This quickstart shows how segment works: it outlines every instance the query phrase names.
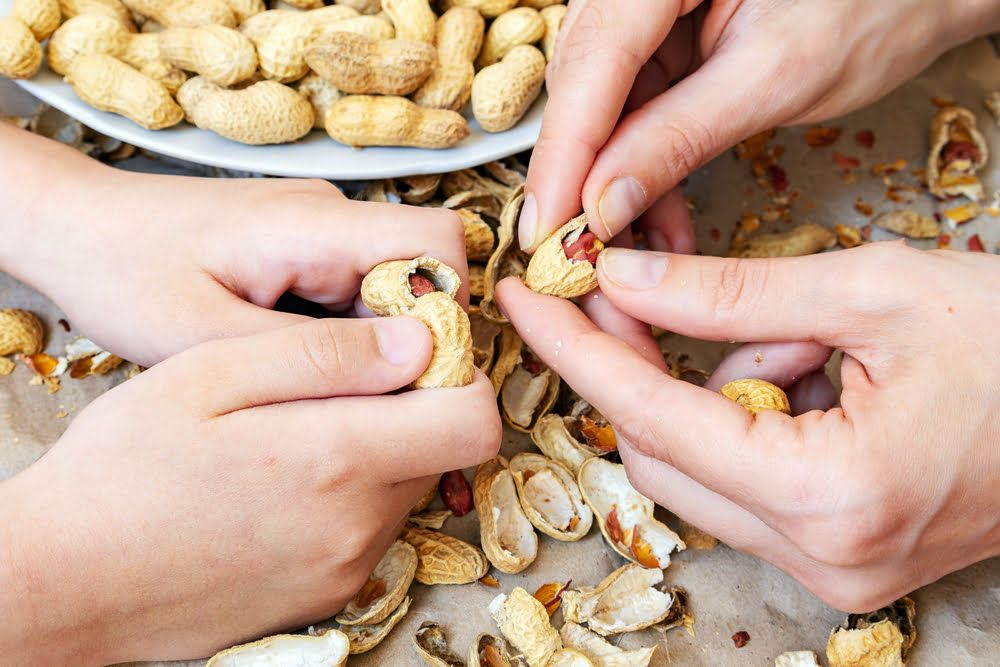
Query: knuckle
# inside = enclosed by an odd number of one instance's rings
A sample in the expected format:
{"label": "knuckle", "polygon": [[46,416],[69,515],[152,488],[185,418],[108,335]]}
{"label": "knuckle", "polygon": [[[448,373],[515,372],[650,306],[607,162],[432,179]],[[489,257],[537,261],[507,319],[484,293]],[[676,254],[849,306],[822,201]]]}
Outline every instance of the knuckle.
{"label": "knuckle", "polygon": [[661,134],[660,143],[665,146],[666,150],[655,153],[658,157],[658,173],[660,182],[672,184],[679,182],[693,172],[709,157],[713,144],[711,131],[703,124],[692,118],[676,119],[658,128]]}
{"label": "knuckle", "polygon": [[325,386],[334,387],[341,383],[344,377],[350,374],[357,358],[358,345],[344,329],[332,320],[320,320],[305,328],[301,343],[304,362],[310,367]]}
{"label": "knuckle", "polygon": [[703,284],[705,284],[710,306],[716,317],[721,320],[720,324],[725,324],[755,310],[758,305],[758,295],[766,292],[770,273],[769,262],[740,259],[733,259],[722,262],[722,267],[715,276],[703,275]]}

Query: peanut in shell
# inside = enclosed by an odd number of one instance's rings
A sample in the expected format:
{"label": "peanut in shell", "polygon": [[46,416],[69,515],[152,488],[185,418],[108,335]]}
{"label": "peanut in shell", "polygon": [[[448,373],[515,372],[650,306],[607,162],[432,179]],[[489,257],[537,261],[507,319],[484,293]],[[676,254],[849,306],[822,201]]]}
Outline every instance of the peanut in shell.
{"label": "peanut in shell", "polygon": [[748,378],[729,382],[720,389],[720,393],[727,398],[736,402],[752,414],[756,414],[764,410],[775,410],[787,414],[791,413],[789,402],[786,394],[781,388],[769,382],[754,378]]}
{"label": "peanut in shell", "polygon": [[[931,147],[928,157],[926,174],[928,187],[931,193],[941,199],[962,195],[974,201],[981,201],[985,195],[982,184],[975,174],[986,165],[989,153],[987,144],[978,129],[975,114],[964,107],[951,106],[939,109],[932,122],[929,139]],[[965,148],[954,155],[949,154],[960,145]]]}
{"label": "peanut in shell", "polygon": [[514,190],[503,207],[500,217],[500,223],[497,229],[497,244],[487,264],[484,277],[484,295],[480,305],[481,311],[486,318],[501,324],[508,324],[508,320],[495,303],[495,285],[508,276],[523,277],[529,261],[528,256],[522,251],[517,243],[517,223],[524,200],[523,185]]}
{"label": "peanut in shell", "polygon": [[470,131],[466,119],[458,113],[450,110],[422,108],[404,97],[392,96],[349,95],[334,104],[326,116],[325,125],[328,134],[335,140],[348,146],[404,146],[435,149],[449,148],[457,144],[467,137]]}
{"label": "peanut in shell", "polygon": [[132,34],[115,18],[101,14],[83,14],[66,21],[53,34],[47,45],[47,61],[51,70],[64,76],[78,57],[84,54],[104,54],[116,57],[120,57],[127,51]]}
{"label": "peanut in shell", "polygon": [[21,20],[29,29],[37,41],[41,42],[48,38],[59,26],[62,19],[59,0],[14,0],[11,15]]}
{"label": "peanut in shell", "polygon": [[546,30],[546,24],[537,10],[529,7],[517,7],[502,14],[492,21],[476,63],[479,70],[499,62],[508,53],[517,46],[534,44],[542,39]]}
{"label": "peanut in shell", "polygon": [[429,0],[382,0],[382,8],[388,15],[395,27],[396,36],[400,38],[426,42],[433,45],[435,38],[435,29],[437,18],[430,6]]}
{"label": "peanut in shell", "polygon": [[399,39],[381,40],[346,32],[336,32],[312,44],[306,53],[306,61],[312,70],[343,92],[353,94],[407,95],[417,89],[430,75],[435,63],[435,49],[425,42]]}
{"label": "peanut in shell", "polygon": [[533,46],[519,45],[510,50],[501,61],[484,68],[477,73],[473,82],[471,96],[473,115],[484,131],[493,133],[507,131],[520,120],[539,96],[545,77],[546,62],[543,53]]}
{"label": "peanut in shell", "polygon": [[161,129],[175,125],[183,119],[184,113],[162,84],[111,56],[100,54],[84,54],[75,59],[66,75],[65,80],[82,100],[96,109],[119,114],[131,120],[142,127],[152,130]]}
{"label": "peanut in shell", "polygon": [[587,657],[595,667],[646,667],[650,662],[655,651],[655,646],[634,650],[624,650],[609,642],[599,635],[578,624],[571,622],[565,622],[560,631],[560,636],[564,646],[580,653]]}
{"label": "peanut in shell", "polygon": [[0,20],[0,76],[15,79],[27,79],[33,77],[39,70],[42,60],[42,48],[27,25],[17,17],[9,16]]}
{"label": "peanut in shell", "polygon": [[415,578],[418,582],[427,585],[472,583],[485,576],[489,569],[489,564],[485,555],[478,547],[440,532],[413,527],[406,527],[401,538],[413,546],[417,552],[418,562]]}
{"label": "peanut in shell", "polygon": [[216,25],[210,25],[193,28],[169,28],[159,34],[159,50],[162,58],[180,69],[197,73],[218,86],[227,87],[248,80],[256,74],[258,62],[255,47],[248,37],[234,29]]}
{"label": "peanut in shell", "polygon": [[38,317],[29,311],[18,309],[0,309],[0,356],[15,354],[33,355],[41,352],[44,346],[44,328]]}
{"label": "peanut in shell", "polygon": [[554,58],[557,40],[558,35],[568,10],[567,6],[563,4],[553,4],[540,10],[540,14],[545,24],[545,33],[542,39],[541,46],[547,62],[551,62]]}
{"label": "peanut in shell", "polygon": [[581,215],[568,222],[549,236],[538,246],[529,263],[525,275],[525,285],[536,292],[564,298],[573,298],[584,295],[596,288],[598,283],[595,265],[586,259],[572,259],[567,256],[564,243],[575,241],[587,228],[587,215]]}

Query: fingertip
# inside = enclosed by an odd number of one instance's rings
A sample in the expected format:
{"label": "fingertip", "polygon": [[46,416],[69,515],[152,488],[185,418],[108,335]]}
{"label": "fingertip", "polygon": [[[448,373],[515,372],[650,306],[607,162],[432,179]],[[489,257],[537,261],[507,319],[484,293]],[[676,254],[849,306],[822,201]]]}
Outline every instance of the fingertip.
{"label": "fingertip", "polygon": [[371,320],[379,352],[384,360],[393,366],[414,371],[414,378],[428,366],[433,350],[433,342],[430,330],[420,321],[410,316],[395,316]]}

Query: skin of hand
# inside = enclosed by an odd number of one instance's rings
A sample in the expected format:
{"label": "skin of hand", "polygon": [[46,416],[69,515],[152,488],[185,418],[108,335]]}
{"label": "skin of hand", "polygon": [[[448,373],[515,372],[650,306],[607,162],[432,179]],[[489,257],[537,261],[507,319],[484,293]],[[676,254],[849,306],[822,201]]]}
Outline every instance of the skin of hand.
{"label": "skin of hand", "polygon": [[330,617],[358,590],[399,531],[412,505],[443,471],[478,464],[497,454],[502,431],[490,382],[480,372],[469,387],[387,393],[406,386],[424,370],[432,353],[431,333],[416,319],[399,317],[376,319],[319,319],[253,335],[205,342],[164,361],[100,397],[80,414],[60,440],[36,464],[0,485],[0,643],[5,663],[23,665],[99,665],[142,660],[170,660],[202,657],[227,646]]}
{"label": "skin of hand", "polygon": [[[597,261],[601,291],[583,298],[584,313],[568,301],[533,293],[513,278],[498,287],[498,301],[528,345],[615,426],[630,479],[639,491],[731,546],[773,562],[834,608],[866,612],[969,564],[1000,554],[1000,498],[995,490],[1000,466],[1000,311],[994,292],[1000,281],[1000,259],[985,254],[914,250],[901,243],[881,243],[817,256],[768,260],[744,260],[681,255],[608,248]],[[721,365],[706,390],[663,373],[663,361],[639,321],[703,340],[754,340]],[[758,376],[790,386],[795,417],[768,410],[755,416],[711,390],[738,376]],[[839,408],[828,381],[817,374],[834,348],[843,351]]]}
{"label": "skin of hand", "polygon": [[539,139],[531,160],[519,230],[520,246],[530,252],[549,234],[579,212],[581,202],[595,232],[604,242],[638,218],[651,249],[685,254],[695,250],[690,217],[678,185],[693,170],[744,138],[775,126],[818,122],[866,105],[919,72],[943,52],[967,40],[1000,28],[1000,4],[995,0],[898,0],[874,4],[865,0],[723,0],[707,3],[697,0],[633,0],[626,10],[618,0],[575,0],[570,4],[547,75],[548,100]]}
{"label": "skin of hand", "polygon": [[365,273],[383,261],[430,254],[455,268],[463,280],[458,302],[468,305],[467,270],[463,227],[453,211],[351,201],[329,182],[291,179],[208,179],[140,174],[107,167],[67,147],[0,122],[0,141],[8,158],[0,163],[0,180],[9,185],[0,196],[5,211],[0,226],[8,240],[0,250],[0,267],[53,298],[79,331],[121,357],[148,366],[202,341],[241,335],[304,321],[307,317],[270,310],[285,291],[337,310],[351,309]]}

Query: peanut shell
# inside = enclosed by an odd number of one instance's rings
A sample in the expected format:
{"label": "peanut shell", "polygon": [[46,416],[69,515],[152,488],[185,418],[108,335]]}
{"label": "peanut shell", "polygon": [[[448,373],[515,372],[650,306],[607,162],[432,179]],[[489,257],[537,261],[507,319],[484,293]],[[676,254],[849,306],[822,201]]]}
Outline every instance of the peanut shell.
{"label": "peanut shell", "polygon": [[573,417],[566,417],[556,414],[547,414],[540,418],[531,432],[532,441],[545,455],[563,465],[575,474],[586,460],[598,455],[576,439],[570,432],[567,423]]}
{"label": "peanut shell", "polygon": [[519,657],[512,657],[507,642],[503,639],[487,633],[479,634],[470,647],[468,661],[468,667],[520,667],[526,663]]}
{"label": "peanut shell", "polygon": [[518,4],[518,0],[440,0],[440,6],[444,9],[449,9],[452,7],[466,7],[474,9],[480,13],[484,18],[494,18],[512,9]]}
{"label": "peanut shell", "polygon": [[477,68],[481,69],[497,63],[508,53],[517,46],[534,44],[544,37],[546,29],[546,24],[537,10],[529,7],[519,7],[505,12],[496,18],[491,24],[476,63]]}
{"label": "peanut shell", "polygon": [[13,0],[11,15],[21,20],[29,29],[37,41],[41,42],[48,38],[60,25],[62,18],[58,0]]}
{"label": "peanut shell", "polygon": [[523,186],[515,189],[501,211],[500,224],[497,230],[497,244],[487,264],[484,279],[484,295],[480,305],[484,317],[498,323],[506,324],[509,322],[494,302],[495,287],[502,279],[510,276],[523,277],[530,258],[517,246],[517,223],[524,200]]}
{"label": "peanut shell", "polygon": [[159,34],[159,46],[161,57],[168,62],[184,70],[197,73],[219,86],[226,87],[248,80],[256,73],[258,62],[255,47],[249,38],[234,29],[216,25],[209,25],[195,28],[169,28]]}
{"label": "peanut shell", "polygon": [[473,483],[473,493],[480,524],[480,539],[483,550],[491,563],[501,572],[512,574],[522,571],[537,558],[538,539],[519,502],[516,487],[506,459],[499,456],[478,466]]}
{"label": "peanut shell", "polygon": [[460,657],[450,649],[444,632],[437,623],[430,621],[424,621],[413,636],[413,642],[419,656],[428,667],[464,667],[464,663]]}
{"label": "peanut shell", "polygon": [[713,549],[719,544],[719,540],[696,526],[681,519],[678,526],[678,533],[688,548],[698,550],[709,550]]}
{"label": "peanut shell", "polygon": [[440,530],[448,519],[453,515],[452,510],[436,510],[434,511],[427,511],[409,515],[407,519],[408,524],[420,528],[434,530]]}
{"label": "peanut shell", "polygon": [[431,8],[428,0],[382,0],[382,8],[389,16],[396,30],[396,36],[400,38],[426,42],[430,44],[434,44],[435,36],[436,16]]}
{"label": "peanut shell", "polygon": [[29,355],[40,353],[44,346],[44,330],[41,322],[37,316],[28,311],[20,309],[0,309],[0,357],[15,353]]}
{"label": "peanut shell", "polygon": [[986,96],[982,102],[997,124],[1000,124],[1000,91],[994,91]]}
{"label": "peanut shell", "polygon": [[594,663],[583,653],[574,649],[568,648],[563,648],[554,653],[547,664],[547,667],[594,667]]}
{"label": "peanut shell", "polygon": [[561,597],[564,621],[586,625],[593,631],[604,636],[640,630],[654,625],[666,619],[674,603],[674,596],[655,587],[663,581],[663,571],[658,569],[647,569],[634,563],[620,567],[596,586],[565,591]]}
{"label": "peanut shell", "polygon": [[258,641],[233,647],[218,653],[208,660],[206,667],[244,667],[249,664],[258,667],[284,667],[288,665],[323,665],[323,667],[338,667],[346,664],[349,653],[349,640],[345,634],[334,629],[317,636],[307,635],[277,635],[265,638]]}
{"label": "peanut shell", "polygon": [[240,26],[240,31],[252,41],[256,48],[261,73],[267,78],[284,84],[303,78],[309,71],[305,58],[306,51],[318,30],[317,24],[309,17],[308,12],[297,12],[286,10],[269,10],[252,16]]}
{"label": "peanut shell", "polygon": [[241,24],[252,16],[265,11],[266,8],[263,0],[225,0],[230,9],[233,13],[236,20],[237,25]]}
{"label": "peanut shell", "polygon": [[310,73],[296,83],[295,88],[298,92],[309,100],[314,110],[314,129],[324,129],[325,117],[333,103],[340,99],[344,96],[337,88],[315,73]]}
{"label": "peanut shell", "polygon": [[418,556],[418,564],[414,579],[425,585],[473,583],[485,575],[489,569],[489,564],[485,555],[478,547],[440,532],[413,527],[406,527],[401,537],[415,548]]}
{"label": "peanut shell", "polygon": [[[977,202],[984,198],[983,185],[975,175],[987,163],[989,152],[986,142],[978,129],[975,115],[969,110],[962,107],[953,106],[939,109],[932,122],[929,139],[931,147],[928,158],[926,175],[929,191],[941,200],[954,196],[964,196]],[[975,147],[977,154],[971,157],[960,157],[947,164],[943,164],[943,151],[952,141],[967,143]]]}
{"label": "peanut shell", "polygon": [[541,47],[548,63],[554,59],[557,38],[568,10],[567,6],[563,4],[554,4],[544,8],[540,12],[541,16],[545,24],[545,33],[543,37]]}
{"label": "peanut shell", "polygon": [[364,599],[369,596],[366,590],[367,586],[353,598],[335,619],[341,626],[358,625],[376,625],[385,620],[400,604],[405,597],[416,571],[418,559],[415,549],[409,544],[400,540],[395,540],[369,577],[369,582],[383,582],[385,593],[373,599]]}
{"label": "peanut shell", "polygon": [[456,112],[448,110],[422,108],[404,97],[384,96],[350,95],[333,104],[324,122],[327,132],[335,141],[351,146],[405,146],[436,149],[453,147],[468,136],[469,128],[466,119]]}
{"label": "peanut shell", "polygon": [[438,489],[438,485],[436,481],[416,503],[409,513],[412,515],[417,514],[424,511],[436,497]]}
{"label": "peanut shell", "polygon": [[514,126],[524,115],[538,97],[544,82],[546,62],[543,53],[533,46],[519,45],[510,50],[501,61],[484,68],[477,73],[473,82],[471,96],[473,115],[483,130],[489,132],[503,132]]}
{"label": "peanut shell", "polygon": [[865,629],[881,621],[888,619],[898,627],[903,637],[902,656],[905,660],[917,637],[917,630],[915,622],[916,612],[916,605],[913,599],[909,597],[903,597],[887,606],[871,612],[858,614],[850,614],[845,624],[846,629]]}
{"label": "peanut shell", "polygon": [[801,256],[817,253],[833,247],[837,241],[837,237],[831,230],[814,223],[804,223],[786,232],[748,235],[737,232],[727,253],[728,257],[751,258],[763,258]]}
{"label": "peanut shell", "polygon": [[508,596],[500,595],[490,603],[489,609],[501,632],[508,641],[523,654],[530,667],[545,667],[552,655],[563,646],[558,632],[550,624],[548,613],[543,604],[522,588],[517,586]]}
{"label": "peanut shell", "polygon": [[548,414],[558,397],[561,382],[558,375],[539,361],[535,360],[541,371],[536,375],[526,368],[523,362],[525,355],[534,356],[509,324],[501,330],[500,351],[489,377],[500,400],[501,414],[509,425],[520,432],[529,433],[541,418]]}
{"label": "peanut shell", "polygon": [[527,518],[538,530],[560,541],[577,541],[586,536],[592,525],[593,513],[583,500],[574,475],[563,465],[542,455],[530,453],[519,453],[511,459],[510,466],[521,505]]}
{"label": "peanut shell", "polygon": [[236,16],[224,0],[199,0],[195,3],[188,0],[123,0],[123,4],[130,10],[155,22],[164,27],[195,27],[203,25],[222,25],[226,27],[235,28],[237,24]]}
{"label": "peanut shell", "polygon": [[850,629],[838,628],[831,632],[826,650],[826,654],[830,667],[900,667],[904,665],[902,658],[903,637],[898,627],[891,620],[884,620],[863,629]]}
{"label": "peanut shell", "polygon": [[490,177],[484,176],[473,169],[464,169],[444,174],[442,179],[441,188],[446,197],[450,198],[461,193],[471,192],[477,195],[486,195],[492,197],[495,203],[495,213],[491,212],[491,217],[499,217],[504,204],[512,197],[517,187],[523,184],[523,181],[513,186]]}
{"label": "peanut shell", "polygon": [[934,219],[912,210],[897,209],[882,214],[874,219],[873,223],[877,226],[900,235],[916,239],[937,238],[940,233],[940,227]]}
{"label": "peanut shell", "polygon": [[812,651],[792,651],[783,653],[777,656],[775,660],[774,667],[820,667],[816,654]]}
{"label": "peanut shell", "polygon": [[0,20],[0,76],[15,79],[27,79],[33,77],[39,70],[42,60],[42,52],[41,47],[28,26],[16,17],[8,16]]}
{"label": "peanut shell", "polygon": [[336,32],[314,43],[306,52],[306,61],[311,69],[339,89],[349,94],[369,94],[406,95],[417,89],[430,75],[435,63],[435,49],[425,42],[399,39],[381,40],[346,32]]}
{"label": "peanut shell", "polygon": [[564,249],[563,242],[576,240],[587,229],[587,215],[582,215],[569,221],[539,244],[528,265],[525,275],[525,284],[528,288],[540,293],[566,298],[573,298],[584,295],[598,286],[596,267],[586,259],[580,260],[571,260]]}
{"label": "peanut shell", "polygon": [[152,130],[161,129],[175,125],[183,119],[184,113],[162,84],[111,56],[100,54],[83,54],[76,58],[64,79],[82,100],[98,110],[120,114],[144,128]]}
{"label": "peanut shell", "polygon": [[482,218],[479,214],[467,209],[455,209],[461,220],[464,228],[467,258],[471,261],[487,261],[492,253],[495,241],[495,237],[492,229]]}
{"label": "peanut shell", "polygon": [[[394,28],[390,22],[379,16],[359,16],[332,22],[321,22],[316,35],[316,39],[338,32],[350,33],[378,40],[392,39],[396,36]],[[313,10],[310,14],[318,12],[323,10]],[[329,6],[323,9],[330,9]]]}
{"label": "peanut shell", "polygon": [[560,635],[564,645],[583,654],[592,662],[595,667],[647,667],[655,651],[655,646],[634,650],[624,650],[610,643],[599,635],[575,623],[567,622],[561,627]]}
{"label": "peanut shell", "polygon": [[82,54],[103,54],[118,57],[126,52],[130,41],[131,35],[116,18],[100,14],[84,14],[68,20],[56,30],[49,41],[47,48],[47,61],[50,68],[58,74],[65,75],[75,60]]}
{"label": "peanut shell", "polygon": [[739,404],[751,413],[756,414],[764,410],[775,410],[787,414],[791,412],[787,396],[781,388],[766,381],[753,378],[730,381],[719,390],[721,394]]}
{"label": "peanut shell", "polygon": [[348,638],[350,646],[349,651],[351,655],[366,653],[379,645],[405,616],[408,612],[411,604],[411,597],[405,597],[395,610],[393,610],[387,618],[376,624],[364,625],[351,625],[342,627],[341,630]]}
{"label": "peanut shell", "polygon": [[395,187],[404,203],[414,205],[424,204],[434,197],[438,189],[441,179],[441,174],[429,174],[425,175],[418,175],[400,178],[395,180]]}
{"label": "peanut shell", "polygon": [[484,21],[481,15],[471,8],[453,7],[437,18],[436,31],[437,58],[431,75],[413,95],[413,102],[425,107],[461,111],[470,98],[475,69],[473,62],[481,47],[484,29]]}
{"label": "peanut shell", "polygon": [[480,264],[475,264],[469,263],[469,286],[470,296],[476,299],[481,299],[484,292],[484,279],[485,267]]}
{"label": "peanut shell", "polygon": [[119,59],[153,79],[163,84],[170,94],[174,95],[187,79],[187,75],[180,69],[172,65],[161,57],[159,42],[159,33],[139,33],[130,35],[125,51],[118,55]]}
{"label": "peanut shell", "polygon": [[424,256],[409,260],[400,260],[385,262],[374,267],[364,278],[361,288],[361,296],[366,306],[377,315],[386,316],[403,314],[416,306],[418,298],[413,295],[409,282],[410,274],[419,274],[429,279],[439,291],[452,298],[456,297],[461,282],[455,270],[436,259]]}
{"label": "peanut shell", "polygon": [[502,326],[483,317],[478,307],[473,306],[470,310],[469,314],[471,331],[473,356],[475,365],[486,374],[490,374],[496,354],[497,339],[501,333]]}
{"label": "peanut shell", "polygon": [[136,29],[130,11],[118,0],[59,0],[60,11],[63,22],[81,14],[103,14],[117,19],[130,32],[134,33]]}

